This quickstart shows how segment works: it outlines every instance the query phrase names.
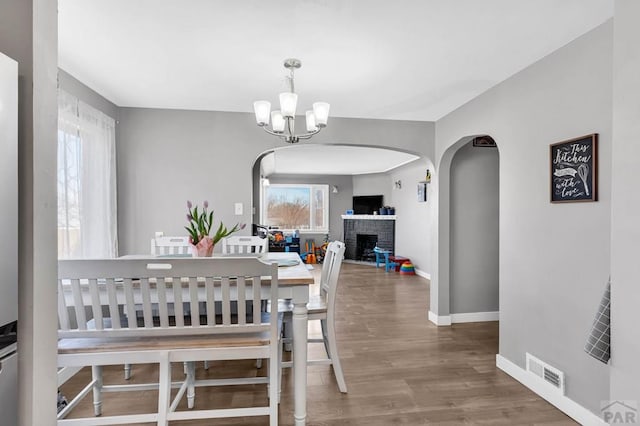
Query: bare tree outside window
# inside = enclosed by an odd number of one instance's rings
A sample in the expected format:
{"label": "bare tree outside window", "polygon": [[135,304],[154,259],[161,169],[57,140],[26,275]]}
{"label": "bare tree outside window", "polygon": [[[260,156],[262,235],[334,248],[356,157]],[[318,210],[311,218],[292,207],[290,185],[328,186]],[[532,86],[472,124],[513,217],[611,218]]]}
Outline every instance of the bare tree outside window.
{"label": "bare tree outside window", "polygon": [[328,185],[296,185],[274,184],[264,188],[263,199],[263,223],[270,226],[276,226],[280,229],[299,230],[326,230],[326,223],[328,215],[327,207]]}

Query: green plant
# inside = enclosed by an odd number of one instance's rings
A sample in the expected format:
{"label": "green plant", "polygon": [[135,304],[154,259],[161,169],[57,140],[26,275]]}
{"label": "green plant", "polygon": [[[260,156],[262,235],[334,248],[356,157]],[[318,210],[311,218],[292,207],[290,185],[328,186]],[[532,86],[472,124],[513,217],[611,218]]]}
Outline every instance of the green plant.
{"label": "green plant", "polygon": [[190,242],[195,245],[199,243],[204,237],[211,237],[214,245],[221,239],[245,228],[245,224],[236,224],[232,229],[227,229],[222,222],[220,224],[216,232],[212,238],[210,235],[214,220],[214,211],[208,212],[208,201],[204,201],[202,209],[199,211],[198,206],[193,207],[191,201],[187,201],[188,212],[187,217],[190,226],[185,226],[185,229],[189,232],[190,238]]}

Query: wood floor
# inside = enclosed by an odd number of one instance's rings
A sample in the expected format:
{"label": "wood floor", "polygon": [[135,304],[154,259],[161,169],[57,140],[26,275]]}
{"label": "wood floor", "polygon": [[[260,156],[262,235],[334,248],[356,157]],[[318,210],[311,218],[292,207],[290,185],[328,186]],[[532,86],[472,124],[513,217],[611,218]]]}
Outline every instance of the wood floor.
{"label": "wood floor", "polygon": [[[571,419],[513,379],[495,367],[495,356],[498,350],[498,322],[461,324],[438,328],[427,320],[429,301],[429,282],[417,276],[406,276],[365,265],[343,264],[338,295],[338,311],[341,319],[336,325],[340,352],[349,394],[340,394],[329,366],[309,366],[308,383],[307,425],[418,425],[429,424],[448,425],[471,424],[498,425],[576,425]],[[198,388],[196,394],[196,408],[231,407],[249,406],[255,403],[267,404],[265,385],[220,388]],[[104,394],[104,413],[141,412],[153,411],[157,403],[157,391]],[[264,369],[256,369],[253,361],[214,363],[207,372],[198,364],[197,377],[239,377],[265,374]],[[284,370],[279,419],[281,425],[293,425],[292,371]],[[269,421],[263,417],[252,418],[175,422],[176,425],[266,425]],[[61,388],[64,395],[71,396],[88,382],[90,373],[86,368]],[[148,365],[135,365],[131,381],[142,383],[157,379],[157,369]],[[105,383],[123,382],[122,367],[105,368]],[[70,418],[92,412],[92,399],[90,395],[71,413]],[[310,348],[310,358],[322,353],[321,348]],[[173,369],[176,380],[182,376],[181,365]],[[318,327],[311,327],[309,335],[318,334]]]}

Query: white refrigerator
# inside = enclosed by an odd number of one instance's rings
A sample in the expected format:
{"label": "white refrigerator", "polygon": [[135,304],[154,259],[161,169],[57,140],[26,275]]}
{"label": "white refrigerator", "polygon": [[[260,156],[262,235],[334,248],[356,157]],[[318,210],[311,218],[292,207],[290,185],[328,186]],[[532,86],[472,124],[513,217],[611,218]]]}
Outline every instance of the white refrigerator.
{"label": "white refrigerator", "polygon": [[18,126],[18,63],[0,52],[0,224],[0,389],[0,425],[17,425],[17,330],[18,308],[18,218],[17,130]]}

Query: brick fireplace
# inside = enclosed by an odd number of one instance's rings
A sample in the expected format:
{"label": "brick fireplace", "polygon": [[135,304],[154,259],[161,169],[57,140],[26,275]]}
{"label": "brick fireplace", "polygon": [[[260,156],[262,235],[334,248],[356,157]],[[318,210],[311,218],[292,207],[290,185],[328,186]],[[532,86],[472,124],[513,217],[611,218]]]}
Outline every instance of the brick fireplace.
{"label": "brick fireplace", "polygon": [[394,251],[395,249],[395,216],[357,215],[343,215],[344,237],[344,241],[346,246],[345,255],[345,259],[371,261],[375,261],[375,257],[371,253],[372,247],[368,247],[372,244],[384,249]]}

